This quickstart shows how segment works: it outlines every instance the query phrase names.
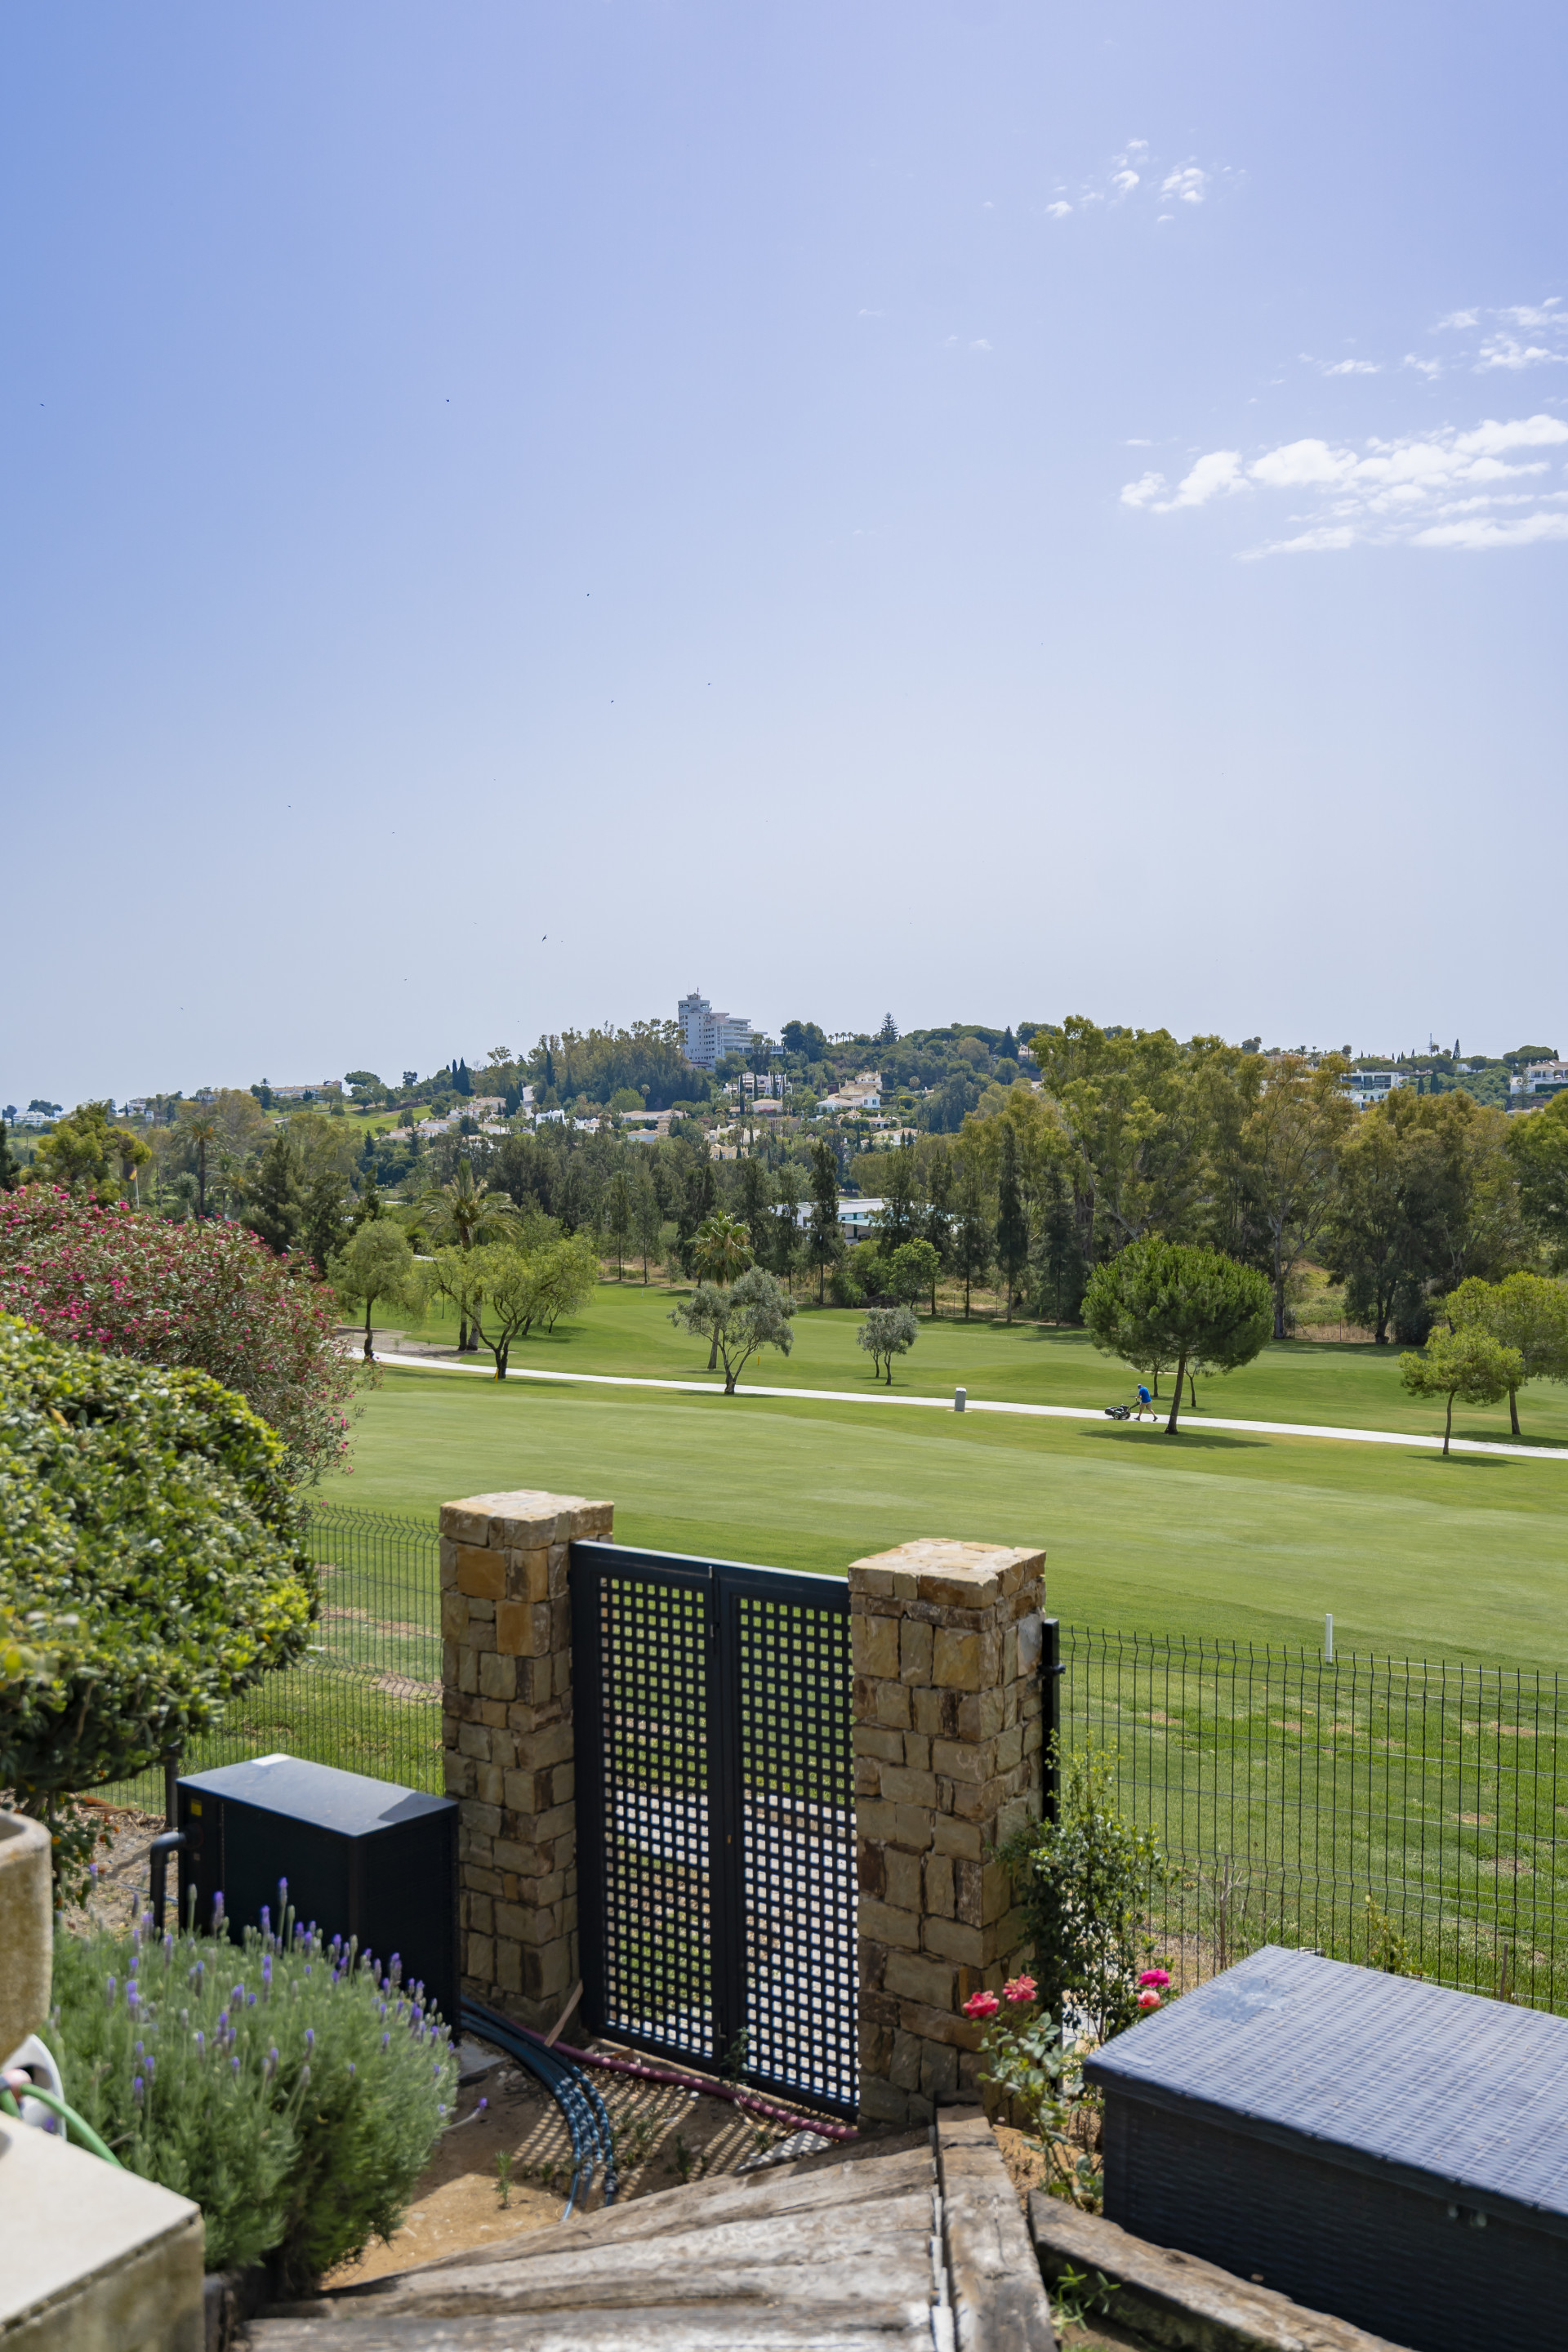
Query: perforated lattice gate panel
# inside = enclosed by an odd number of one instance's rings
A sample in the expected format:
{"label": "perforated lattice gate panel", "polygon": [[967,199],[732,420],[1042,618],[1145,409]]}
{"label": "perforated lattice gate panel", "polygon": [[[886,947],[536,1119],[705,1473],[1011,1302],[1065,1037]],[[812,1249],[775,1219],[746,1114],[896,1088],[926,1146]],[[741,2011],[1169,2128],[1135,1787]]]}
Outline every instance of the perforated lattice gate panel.
{"label": "perforated lattice gate panel", "polygon": [[854,1824],[847,1588],[826,1580],[583,1543],[573,1549],[574,1667],[584,1997],[588,2025],[648,2050],[724,2068],[750,2081],[851,2115],[857,2105]]}

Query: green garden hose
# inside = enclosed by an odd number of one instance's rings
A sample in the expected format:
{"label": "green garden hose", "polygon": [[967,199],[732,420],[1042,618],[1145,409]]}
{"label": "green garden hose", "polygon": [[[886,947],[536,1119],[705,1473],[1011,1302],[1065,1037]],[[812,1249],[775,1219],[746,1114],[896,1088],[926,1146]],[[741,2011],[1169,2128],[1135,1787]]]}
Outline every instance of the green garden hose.
{"label": "green garden hose", "polygon": [[[24,2095],[36,2099],[57,2116],[65,2126],[68,2140],[73,2137],[90,2153],[121,2169],[120,2161],[93,2129],[72,2109],[52,2093],[37,2085],[32,2085]],[[15,2096],[8,2088],[0,2089],[0,2112],[20,2121],[20,2111]]]}

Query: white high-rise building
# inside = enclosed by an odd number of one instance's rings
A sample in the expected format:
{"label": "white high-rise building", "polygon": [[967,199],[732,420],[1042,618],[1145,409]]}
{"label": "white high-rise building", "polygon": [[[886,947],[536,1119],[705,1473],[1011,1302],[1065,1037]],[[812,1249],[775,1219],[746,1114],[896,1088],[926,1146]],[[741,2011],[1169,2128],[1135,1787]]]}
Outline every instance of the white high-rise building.
{"label": "white high-rise building", "polygon": [[694,991],[678,1002],[678,1021],[682,1033],[684,1056],[694,1066],[711,1072],[719,1060],[731,1053],[749,1055],[757,1034],[747,1018],[714,1010],[706,998]]}

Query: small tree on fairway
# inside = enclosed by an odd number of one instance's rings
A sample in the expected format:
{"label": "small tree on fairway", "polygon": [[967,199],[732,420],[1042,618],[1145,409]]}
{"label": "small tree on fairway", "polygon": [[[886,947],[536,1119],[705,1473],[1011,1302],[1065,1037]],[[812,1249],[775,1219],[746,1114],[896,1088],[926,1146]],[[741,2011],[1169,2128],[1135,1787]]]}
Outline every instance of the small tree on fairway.
{"label": "small tree on fairway", "polygon": [[[1523,1383],[1532,1380],[1568,1381],[1568,1283],[1520,1271],[1493,1285],[1470,1276],[1445,1301],[1445,1311],[1454,1329],[1478,1327],[1519,1353],[1523,1365]],[[1511,1434],[1521,1436],[1517,1402],[1519,1381],[1509,1386]]]}
{"label": "small tree on fairway", "polygon": [[889,1279],[895,1298],[902,1305],[912,1307],[917,1300],[929,1296],[932,1318],[936,1314],[936,1285],[942,1269],[941,1255],[934,1244],[925,1239],[915,1239],[901,1244],[891,1253]]}
{"label": "small tree on fairway", "polygon": [[1402,1384],[1412,1396],[1447,1400],[1443,1454],[1448,1456],[1455,1399],[1470,1405],[1489,1405],[1524,1381],[1524,1360],[1518,1348],[1507,1347],[1474,1323],[1455,1329],[1434,1329],[1423,1352],[1407,1352],[1400,1358]]}
{"label": "small tree on fairway", "polygon": [[699,1285],[689,1300],[672,1308],[670,1320],[699,1336],[710,1338],[724,1369],[726,1394],[733,1394],[739,1373],[752,1354],[769,1345],[787,1356],[794,1341],[790,1325],[795,1308],[772,1276],[753,1265],[727,1288],[707,1281]]}
{"label": "small tree on fairway", "polygon": [[367,1364],[373,1360],[372,1313],[378,1299],[392,1305],[415,1305],[420,1297],[418,1269],[405,1233],[390,1220],[383,1219],[362,1224],[330,1265],[329,1277],[337,1295],[347,1306],[364,1304],[363,1357]]}
{"label": "small tree on fairway", "polygon": [[843,1255],[845,1246],[839,1224],[837,1160],[828,1145],[819,1138],[813,1142],[811,1178],[812,1213],[806,1238],[807,1261],[817,1268],[819,1278],[819,1307],[824,1304],[826,1269]]}
{"label": "small tree on fairway", "polygon": [[892,1357],[908,1350],[918,1338],[918,1323],[910,1306],[901,1305],[891,1307],[871,1307],[857,1333],[858,1345],[873,1356],[874,1376],[884,1376],[886,1384],[890,1386]]}
{"label": "small tree on fairway", "polygon": [[1267,1342],[1272,1329],[1272,1293],[1264,1276],[1216,1252],[1151,1237],[1129,1245],[1094,1273],[1084,1299],[1084,1319],[1098,1348],[1142,1370],[1159,1359],[1176,1363],[1176,1379],[1166,1433],[1177,1433],[1183,1381],[1190,1363],[1201,1360],[1207,1371],[1226,1372],[1251,1360]]}
{"label": "small tree on fairway", "polygon": [[[701,1282],[727,1286],[753,1264],[749,1230],[728,1211],[715,1210],[703,1219],[692,1239],[689,1254],[691,1268]],[[715,1332],[708,1369],[716,1369],[718,1341]]]}

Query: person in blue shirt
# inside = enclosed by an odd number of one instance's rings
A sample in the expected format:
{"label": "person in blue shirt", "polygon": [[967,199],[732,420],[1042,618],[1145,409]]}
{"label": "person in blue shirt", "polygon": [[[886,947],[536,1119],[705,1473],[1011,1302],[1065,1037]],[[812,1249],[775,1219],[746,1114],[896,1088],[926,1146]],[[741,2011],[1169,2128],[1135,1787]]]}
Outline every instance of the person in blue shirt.
{"label": "person in blue shirt", "polygon": [[1135,1419],[1142,1421],[1145,1408],[1149,1409],[1152,1419],[1152,1402],[1150,1391],[1145,1385],[1139,1384],[1136,1391],[1138,1402],[1138,1410]]}

